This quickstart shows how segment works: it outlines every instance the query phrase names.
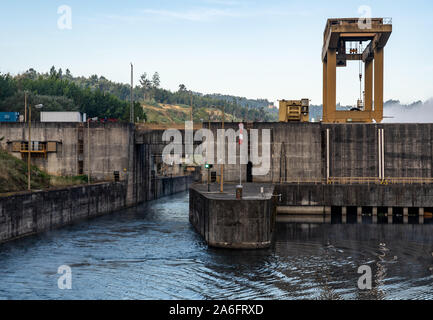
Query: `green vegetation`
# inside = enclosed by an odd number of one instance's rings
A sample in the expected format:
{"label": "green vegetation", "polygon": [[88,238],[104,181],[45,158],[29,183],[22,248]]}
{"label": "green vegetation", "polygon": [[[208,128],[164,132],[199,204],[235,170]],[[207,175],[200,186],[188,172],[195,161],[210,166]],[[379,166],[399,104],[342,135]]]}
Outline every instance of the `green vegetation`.
{"label": "green vegetation", "polygon": [[[53,66],[48,74],[39,74],[35,70],[31,69],[24,73],[14,77],[0,74],[0,111],[12,111],[24,113],[24,99],[25,91],[28,91],[28,100],[29,104],[36,104],[43,103],[45,111],[78,111],[87,113],[88,117],[113,118],[124,120],[129,120],[129,115],[130,103],[112,94],[99,90],[93,90],[90,88],[83,88],[74,82],[69,71],[64,76],[61,68],[58,72]],[[135,103],[134,107],[135,115],[141,119],[145,119],[145,114],[139,103]],[[34,119],[37,120],[40,114],[34,109]]]}
{"label": "green vegetation", "polygon": [[[16,158],[4,150],[0,149],[0,193],[5,193],[22,191],[27,190],[27,162]],[[39,169],[35,166],[31,166],[31,186],[32,190],[45,189],[52,187],[58,187],[82,184],[87,183],[87,176],[83,175],[71,177],[67,177],[51,176],[45,172]]]}
{"label": "green vegetation", "polygon": [[[0,149],[0,193],[21,191],[27,189],[27,163],[21,160],[16,158],[5,151]],[[33,165],[31,168],[31,173],[32,177],[31,184],[32,189],[42,189],[50,187],[50,176]]]}
{"label": "green vegetation", "polygon": [[[24,113],[24,92],[28,91],[28,99],[30,104],[44,104],[44,111],[78,111],[87,113],[88,117],[113,118],[129,121],[130,95],[131,86],[127,84],[113,82],[102,76],[93,75],[89,77],[74,77],[68,69],[64,72],[52,67],[49,73],[38,73],[35,69],[30,69],[22,74],[14,76],[7,74],[0,74],[0,110]],[[206,95],[188,90],[184,84],[180,84],[178,90],[174,92],[160,88],[160,75],[156,72],[151,78],[145,73],[139,78],[139,84],[133,88],[134,101],[134,112],[139,122],[144,121],[148,118],[152,122],[166,123],[183,121],[189,118],[190,107],[193,107],[194,121],[208,120],[210,114],[212,120],[220,120],[216,116],[224,106],[227,121],[235,120],[254,121],[276,121],[279,113],[274,109],[270,110],[266,107],[271,104],[268,100],[262,99],[255,100],[227,95],[213,94]],[[34,120],[39,118],[38,111],[34,110]],[[156,108],[160,108],[160,112],[155,112]],[[180,111],[179,107],[185,109]]]}
{"label": "green vegetation", "polygon": [[86,175],[79,175],[75,176],[68,177],[58,176],[51,176],[50,178],[50,182],[51,186],[56,187],[66,186],[73,185],[86,184],[88,181],[88,176]]}

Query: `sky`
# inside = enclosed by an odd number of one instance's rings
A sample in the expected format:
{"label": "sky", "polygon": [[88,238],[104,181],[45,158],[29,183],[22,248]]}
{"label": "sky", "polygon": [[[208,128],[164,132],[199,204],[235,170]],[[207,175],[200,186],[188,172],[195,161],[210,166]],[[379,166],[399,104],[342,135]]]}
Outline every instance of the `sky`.
{"label": "sky", "polygon": [[[134,76],[136,80],[144,72],[150,74],[159,71],[162,88],[176,90],[181,82],[189,89],[197,92],[230,94],[252,98],[265,98],[270,100],[310,98],[312,104],[322,104],[322,71],[321,52],[324,28],[328,18],[359,17],[366,12],[358,12],[360,6],[369,6],[372,17],[392,17],[393,32],[385,49],[385,73],[384,100],[397,99],[404,103],[433,98],[433,18],[433,2],[429,0],[395,1],[384,0],[370,1],[285,1],[223,0],[149,1],[127,0],[120,1],[48,0],[14,1],[0,0],[0,73],[18,74],[32,68],[45,73],[53,66],[70,69],[74,76],[102,75],[111,80],[125,83],[130,81],[130,62],[134,63]],[[353,61],[347,68],[337,68],[337,101],[346,105],[354,105],[359,95],[358,63]],[[62,9],[64,5],[70,8],[70,17]]]}

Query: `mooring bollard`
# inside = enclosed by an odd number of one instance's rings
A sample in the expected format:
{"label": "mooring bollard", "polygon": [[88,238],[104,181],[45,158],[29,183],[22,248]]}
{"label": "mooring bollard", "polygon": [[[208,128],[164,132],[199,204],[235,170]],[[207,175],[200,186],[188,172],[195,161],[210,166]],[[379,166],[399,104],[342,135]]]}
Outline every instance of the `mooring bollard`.
{"label": "mooring bollard", "polygon": [[120,178],[120,176],[119,171],[115,171],[113,172],[114,176],[114,180],[115,182],[119,182]]}
{"label": "mooring bollard", "polygon": [[237,200],[241,200],[242,199],[243,187],[242,185],[237,185],[236,188],[236,198]]}

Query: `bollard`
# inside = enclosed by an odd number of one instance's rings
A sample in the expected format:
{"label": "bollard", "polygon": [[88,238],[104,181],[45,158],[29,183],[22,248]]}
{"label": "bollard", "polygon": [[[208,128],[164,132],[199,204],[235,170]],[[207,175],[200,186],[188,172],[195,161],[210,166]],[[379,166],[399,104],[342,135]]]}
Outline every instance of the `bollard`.
{"label": "bollard", "polygon": [[242,199],[243,187],[242,185],[237,185],[236,188],[236,198],[237,200],[241,200]]}
{"label": "bollard", "polygon": [[120,178],[119,171],[114,171],[114,180],[115,182],[119,182]]}

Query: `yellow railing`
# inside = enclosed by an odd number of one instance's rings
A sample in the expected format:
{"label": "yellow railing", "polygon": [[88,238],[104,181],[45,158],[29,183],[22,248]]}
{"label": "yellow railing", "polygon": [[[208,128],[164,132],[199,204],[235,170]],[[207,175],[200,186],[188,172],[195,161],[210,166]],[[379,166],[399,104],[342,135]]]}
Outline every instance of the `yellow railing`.
{"label": "yellow railing", "polygon": [[383,179],[379,179],[378,177],[329,177],[329,179],[313,179],[315,178],[307,179],[291,179],[284,181],[279,182],[284,183],[311,184],[380,184],[384,185],[393,184],[433,184],[433,177],[424,177],[426,178],[418,177],[387,177]]}
{"label": "yellow railing", "polygon": [[[30,151],[32,153],[46,153],[46,144],[44,143],[40,143],[37,145],[33,145]],[[28,143],[21,143],[20,153],[27,153],[29,152]]]}

